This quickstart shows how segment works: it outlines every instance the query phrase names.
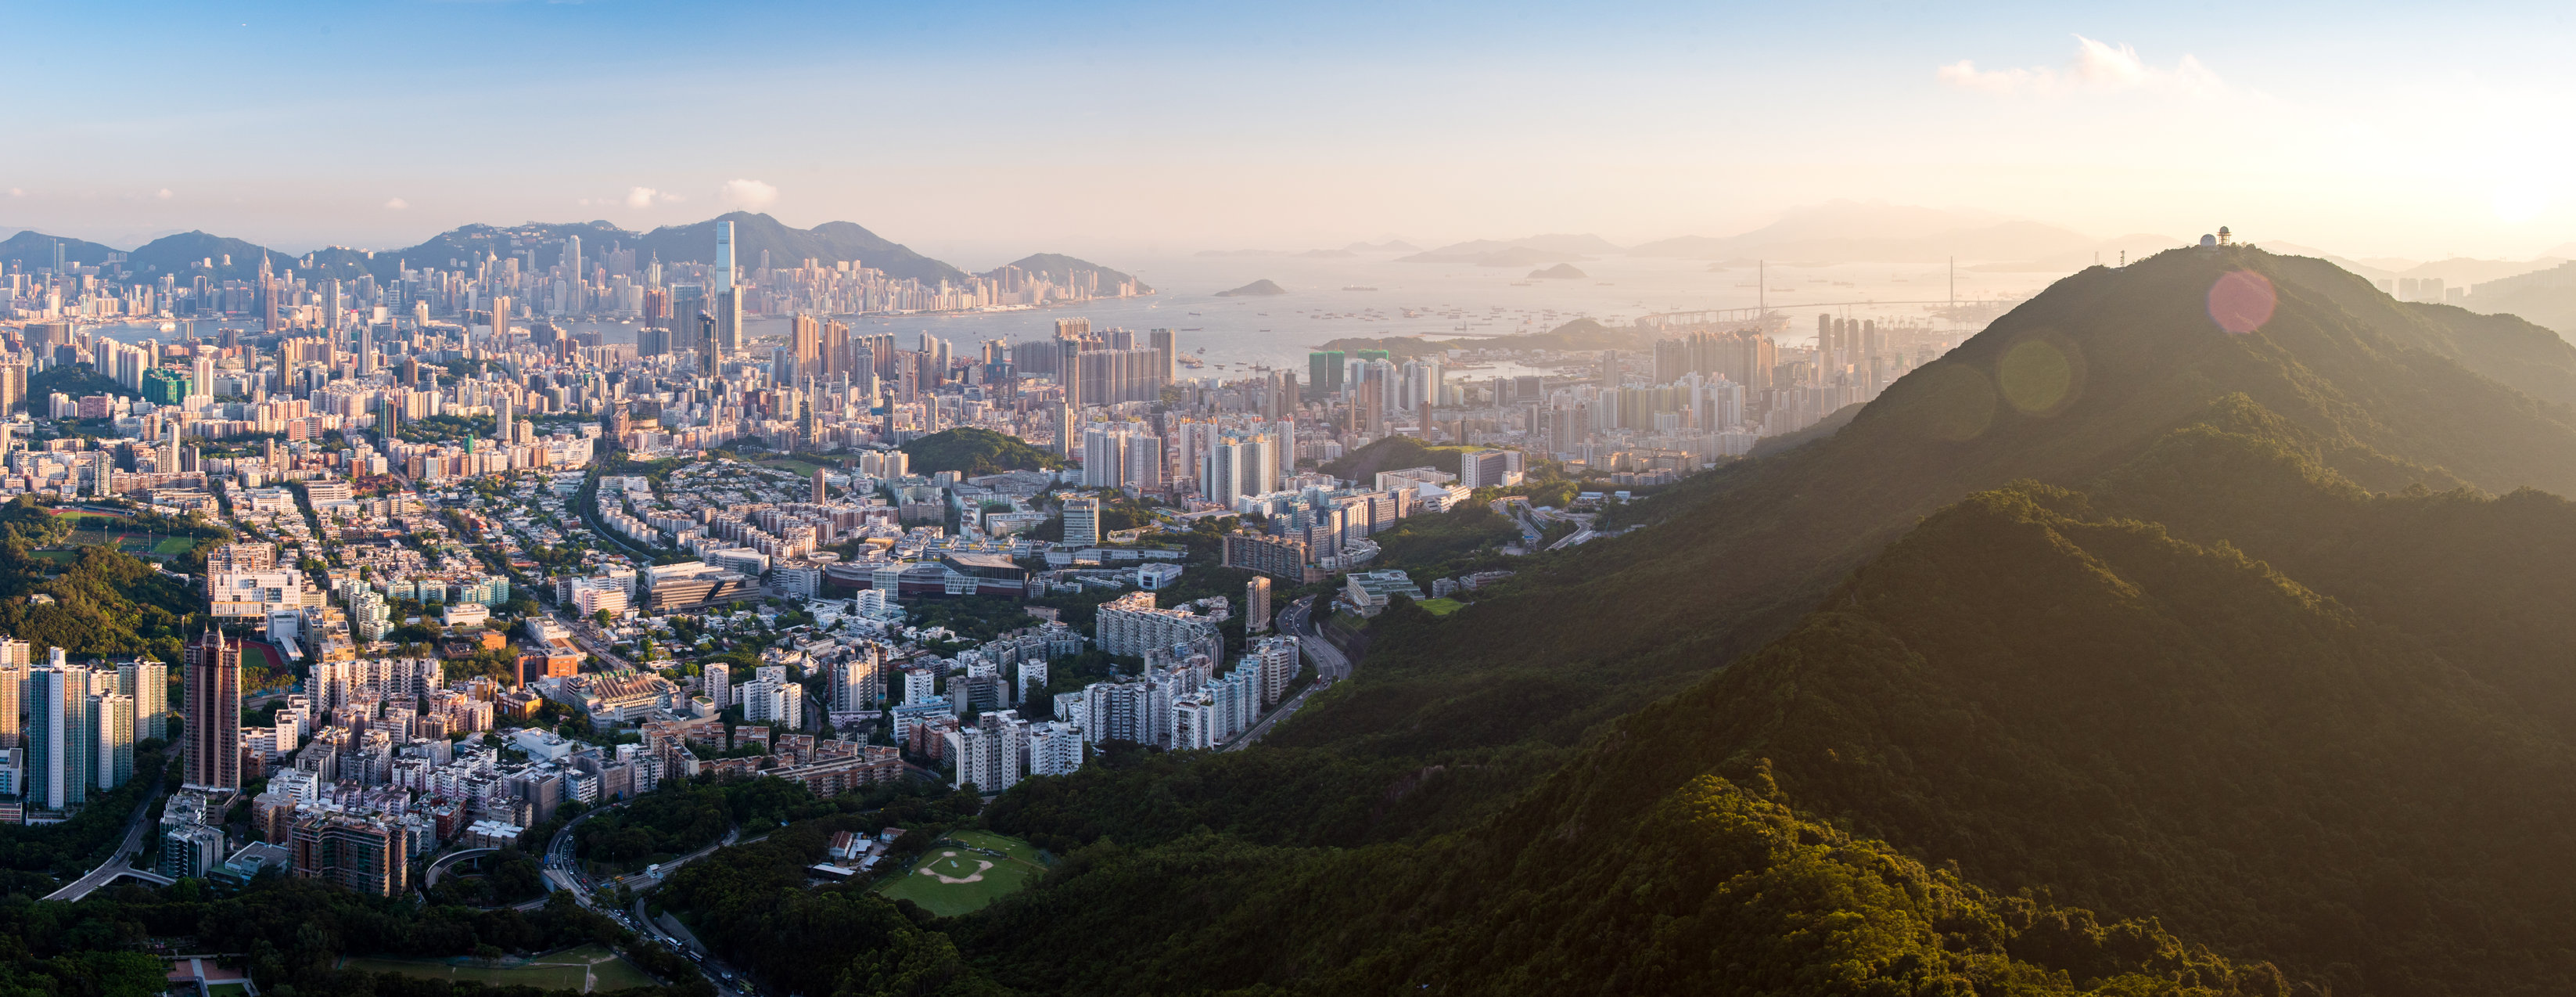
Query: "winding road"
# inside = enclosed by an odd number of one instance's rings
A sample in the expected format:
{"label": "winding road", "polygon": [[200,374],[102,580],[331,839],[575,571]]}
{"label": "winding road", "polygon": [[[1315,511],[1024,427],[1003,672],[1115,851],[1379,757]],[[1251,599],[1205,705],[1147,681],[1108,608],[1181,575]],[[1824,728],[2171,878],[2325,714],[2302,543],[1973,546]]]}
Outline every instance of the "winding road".
{"label": "winding road", "polygon": [[1354,667],[1352,661],[1336,646],[1321,636],[1314,627],[1311,618],[1314,596],[1308,596],[1280,610],[1276,617],[1279,632],[1299,638],[1300,649],[1316,666],[1318,680],[1275,709],[1252,727],[1225,745],[1221,750],[1240,750],[1258,741],[1279,720],[1292,714],[1315,692],[1350,676]]}
{"label": "winding road", "polygon": [[129,876],[168,886],[172,881],[155,873],[133,868],[130,862],[140,850],[151,806],[163,793],[165,786],[157,777],[129,818],[126,835],[110,857],[89,873],[43,898],[47,900],[77,901],[119,877]]}

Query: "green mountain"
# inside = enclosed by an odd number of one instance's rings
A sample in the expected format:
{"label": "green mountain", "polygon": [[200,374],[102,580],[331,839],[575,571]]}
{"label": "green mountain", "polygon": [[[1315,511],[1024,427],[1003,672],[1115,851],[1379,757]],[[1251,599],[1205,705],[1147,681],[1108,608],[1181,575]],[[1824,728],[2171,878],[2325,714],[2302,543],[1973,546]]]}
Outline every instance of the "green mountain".
{"label": "green mountain", "polygon": [[[1709,776],[1643,799],[1628,821],[1533,829],[1553,839],[1514,854],[1484,835],[1346,848],[1267,846],[1205,830],[1139,849],[1103,840],[1072,853],[1040,890],[1006,899],[950,928],[959,945],[995,981],[1025,993],[1085,995],[1185,993],[1266,994],[1968,994],[2279,995],[2289,990],[2272,966],[2234,962],[2176,938],[2149,920],[2106,923],[2087,911],[1981,889],[1944,870],[1801,814],[1758,773],[1746,783]],[[1003,825],[1043,822],[1046,815],[996,812]],[[1397,783],[1400,791],[1443,777],[1429,770]],[[1205,782],[1191,778],[1163,791],[1194,794]],[[1263,787],[1238,782],[1224,788],[1255,796]]]}
{"label": "green mountain", "polygon": [[[486,255],[506,259],[522,251],[533,251],[535,267],[550,267],[562,262],[563,247],[570,236],[582,238],[585,255],[604,254],[618,244],[634,244],[641,236],[601,220],[584,223],[527,223],[511,226],[467,225],[438,234],[411,248],[376,252],[362,262],[380,280],[390,280],[403,268],[465,269]],[[649,259],[639,253],[639,262]]]}
{"label": "green mountain", "polygon": [[657,253],[664,262],[713,262],[716,221],[734,221],[737,264],[746,270],[758,267],[765,251],[772,267],[794,268],[810,257],[826,265],[854,260],[898,278],[910,278],[933,284],[941,280],[962,284],[966,272],[887,240],[854,223],[828,222],[807,230],[790,227],[765,214],[736,211],[690,225],[660,227],[633,240],[639,251],[639,261]]}
{"label": "green mountain", "polygon": [[[2199,420],[2214,400],[2240,393],[2315,440],[2321,463],[2371,490],[2472,485],[2498,492],[2526,485],[2576,495],[2576,422],[2551,370],[2576,363],[2576,349],[2527,324],[2461,320],[2467,313],[2358,299],[2367,286],[2319,264],[2235,250],[2170,252],[2122,269],[2095,268],[2065,279],[1941,359],[1899,380],[1830,439],[1705,474],[1619,515],[1654,526],[1531,565],[1507,595],[1484,599],[1459,617],[1480,624],[1441,661],[1389,660],[1313,703],[1279,737],[1290,743],[1407,752],[1505,744],[1529,738],[1570,746],[1595,724],[1644,706],[1783,632],[1839,579],[1925,516],[1971,493],[2023,478],[2078,485],[2129,459],[2172,430]],[[2268,277],[2280,300],[2269,322],[2249,336],[2225,333],[2208,318],[2207,293],[2222,275],[2242,268]],[[2519,377],[2545,393],[2537,398],[2480,375],[2471,365]],[[1461,671],[1454,660],[1494,663]]]}
{"label": "green mountain", "polygon": [[906,442],[898,448],[908,456],[908,466],[913,473],[926,475],[943,471],[959,471],[971,476],[999,473],[1004,471],[1050,469],[1065,466],[1061,457],[1030,446],[1016,438],[976,427],[963,427],[935,433]]}
{"label": "green mountain", "polygon": [[164,273],[177,274],[182,282],[201,274],[218,281],[255,279],[264,253],[274,271],[281,274],[290,269],[303,269],[295,258],[240,239],[212,235],[199,230],[160,238],[129,252],[126,267],[141,279],[153,279]]}
{"label": "green mountain", "polygon": [[28,271],[51,267],[56,244],[60,244],[66,262],[93,265],[102,264],[118,250],[96,243],[23,230],[4,241],[0,241],[0,264],[13,264],[19,269]]}
{"label": "green mountain", "polygon": [[[813,258],[827,265],[854,260],[898,278],[961,283],[969,276],[963,270],[921,254],[850,222],[827,222],[806,230],[790,227],[763,213],[733,212],[705,221],[638,233],[601,221],[500,226],[473,224],[446,231],[408,248],[370,252],[333,246],[297,258],[241,240],[194,231],[158,239],[131,252],[125,267],[137,276],[208,274],[218,280],[255,276],[261,254],[270,255],[272,268],[323,278],[351,279],[370,273],[380,281],[394,279],[403,267],[462,268],[488,254],[505,259],[521,251],[533,251],[535,265],[548,268],[559,262],[568,237],[581,237],[586,254],[595,256],[621,246],[637,250],[639,264],[657,256],[665,262],[712,263],[716,221],[735,222],[738,262],[745,270],[758,267],[765,251],[773,267],[788,268]],[[26,267],[50,265],[54,237],[28,231],[0,243],[0,262],[15,261]],[[1059,254],[1036,254],[1016,262],[1022,268],[1063,274],[1075,269],[1096,269],[1107,284],[1133,279],[1128,274]],[[99,244],[65,239],[66,259],[96,265],[118,250]],[[210,271],[198,265],[209,258],[216,262]]]}
{"label": "green mountain", "polygon": [[[1700,478],[1624,513],[1640,530],[1545,559],[1446,618],[1399,603],[1370,625],[1358,675],[1318,694],[1260,747],[1147,778],[1116,766],[1008,793],[986,819],[1073,856],[1045,887],[959,922],[950,933],[996,980],[1035,992],[1144,993],[1191,985],[1273,992],[1919,992],[1907,970],[1984,951],[2005,962],[1940,962],[1948,992],[2201,986],[2215,993],[2554,994],[2576,983],[2576,953],[2556,938],[2576,903],[2558,884],[2576,835],[2576,675],[2558,663],[2576,627],[2553,608],[2576,593],[2576,502],[2576,429],[2562,378],[2576,352],[2525,323],[2387,301],[2330,266],[2246,250],[2184,250],[2068,278],[1942,359],[1909,375],[1829,436]],[[1825,945],[1908,920],[1897,893],[1960,917],[1903,933],[1932,947]],[[1075,936],[1154,940],[1149,958],[1044,961]],[[1862,885],[1782,880],[1847,860],[1875,873]],[[1297,762],[1297,780],[1262,772],[1270,754]],[[2229,333],[2212,316],[2258,315]]]}

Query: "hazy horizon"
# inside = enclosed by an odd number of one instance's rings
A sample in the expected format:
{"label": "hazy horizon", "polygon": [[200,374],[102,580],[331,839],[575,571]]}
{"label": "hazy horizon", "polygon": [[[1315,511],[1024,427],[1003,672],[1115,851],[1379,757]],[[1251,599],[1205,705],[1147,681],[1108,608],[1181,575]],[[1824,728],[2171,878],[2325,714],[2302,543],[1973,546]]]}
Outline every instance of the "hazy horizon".
{"label": "hazy horizon", "polygon": [[2537,127],[2568,71],[2555,55],[2563,14],[2513,7],[2427,18],[2397,6],[2066,12],[2020,4],[1970,14],[1899,9],[1641,6],[1611,11],[1452,6],[1387,10],[1359,5],[1245,11],[1134,3],[1077,11],[1009,2],[927,14],[903,8],[778,5],[714,12],[663,4],[422,3],[353,10],[303,4],[220,10],[150,3],[111,14],[52,7],[19,12],[24,37],[114,38],[116,45],[31,48],[21,71],[65,98],[31,103],[0,163],[0,225],[127,245],[194,228],[296,250],[335,244],[395,249],[460,224],[592,220],[643,230],[747,207],[799,226],[847,219],[934,256],[981,262],[1038,250],[1099,254],[1318,248],[1401,236],[1423,245],[1550,232],[1596,233],[1618,244],[1746,232],[1797,206],[1846,199],[1994,213],[2106,238],[2141,232],[2187,239],[2224,223],[2251,237],[2361,256],[2526,258],[2576,240],[2576,210],[2549,164],[2567,141]]}

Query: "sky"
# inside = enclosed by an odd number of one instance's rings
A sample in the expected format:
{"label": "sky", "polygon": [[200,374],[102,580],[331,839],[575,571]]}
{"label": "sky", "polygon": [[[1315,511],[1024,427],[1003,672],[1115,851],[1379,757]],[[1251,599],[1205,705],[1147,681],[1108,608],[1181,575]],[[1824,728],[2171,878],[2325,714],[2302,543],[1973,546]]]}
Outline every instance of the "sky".
{"label": "sky", "polygon": [[125,245],[197,228],[289,249],[404,247],[457,224],[603,219],[638,230],[747,207],[801,226],[842,219],[960,264],[983,268],[1034,250],[1092,254],[1310,248],[1397,236],[1422,243],[1589,231],[1620,243],[1747,231],[1796,206],[1846,198],[2000,213],[2107,237],[2136,232],[2190,237],[2226,223],[2243,236],[2358,255],[2528,257],[2576,240],[2576,140],[2564,111],[2576,88],[2567,5],[2071,4],[957,3],[364,2],[254,4],[201,1],[13,8],[8,138],[0,140],[0,225]]}

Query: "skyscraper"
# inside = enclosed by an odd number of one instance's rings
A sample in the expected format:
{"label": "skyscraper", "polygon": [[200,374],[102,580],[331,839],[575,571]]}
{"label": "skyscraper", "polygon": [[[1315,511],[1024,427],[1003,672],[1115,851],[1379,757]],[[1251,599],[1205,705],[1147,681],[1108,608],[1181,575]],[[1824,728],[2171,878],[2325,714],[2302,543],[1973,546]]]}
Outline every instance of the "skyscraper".
{"label": "skyscraper", "polygon": [[795,374],[804,377],[813,377],[823,373],[821,343],[822,335],[821,322],[811,315],[799,314],[792,319],[792,341],[795,360]]}
{"label": "skyscraper", "polygon": [[[167,664],[147,659],[119,665],[117,692],[132,698],[134,714],[134,737],[138,740],[167,738]],[[5,680],[0,680],[0,686],[5,686]]]}
{"label": "skyscraper", "polygon": [[186,705],[184,732],[187,737],[185,786],[217,790],[237,790],[241,787],[239,727],[240,711],[240,650],[210,624],[203,635],[186,648]]}
{"label": "skyscraper", "polygon": [[1253,633],[1266,632],[1271,626],[1271,583],[1268,577],[1256,576],[1248,581],[1246,587],[1246,631]]}
{"label": "skyscraper", "polygon": [[97,744],[95,771],[97,787],[102,790],[114,789],[130,780],[134,774],[136,731],[135,701],[132,697],[113,692],[87,697],[96,720]]}
{"label": "skyscraper", "polygon": [[30,808],[57,811],[73,810],[85,802],[95,769],[96,725],[92,717],[88,669],[58,666],[30,670],[26,684],[27,736],[25,798]]}
{"label": "skyscraper", "polygon": [[720,219],[716,224],[716,236],[715,259],[711,274],[710,294],[718,294],[732,290],[735,285],[736,252],[734,222]]}
{"label": "skyscraper", "polygon": [[729,287],[716,296],[713,333],[714,343],[714,355],[718,357],[729,356],[739,353],[741,349],[741,323],[742,313],[739,289]]}
{"label": "skyscraper", "polygon": [[1177,343],[1175,331],[1169,327],[1149,330],[1149,346],[1160,354],[1159,377],[1165,384],[1177,380]]}
{"label": "skyscraper", "polygon": [[823,324],[819,349],[822,364],[818,375],[847,374],[854,372],[854,365],[850,354],[849,325],[838,321],[828,321]]}
{"label": "skyscraper", "polygon": [[24,687],[31,664],[31,646],[27,641],[15,639],[0,639],[0,748],[20,748],[24,742],[22,720]]}
{"label": "skyscraper", "polygon": [[513,302],[509,296],[497,296],[491,300],[490,323],[490,333],[493,349],[505,348]]}
{"label": "skyscraper", "polygon": [[816,504],[824,503],[827,499],[828,490],[824,468],[817,467],[813,472],[811,501]]}

